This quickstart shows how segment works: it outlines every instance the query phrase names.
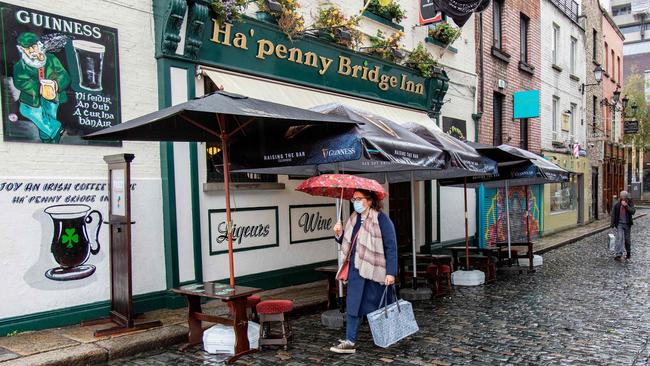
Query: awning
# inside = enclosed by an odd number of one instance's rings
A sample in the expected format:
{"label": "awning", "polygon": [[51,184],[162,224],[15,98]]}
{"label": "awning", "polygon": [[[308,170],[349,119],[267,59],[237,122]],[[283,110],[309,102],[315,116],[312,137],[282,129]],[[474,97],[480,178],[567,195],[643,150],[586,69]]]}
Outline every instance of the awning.
{"label": "awning", "polygon": [[273,80],[235,73],[219,69],[210,69],[201,67],[201,74],[208,77],[218,86],[223,86],[225,91],[242,94],[254,98],[307,109],[320,105],[336,102],[346,104],[366,110],[401,124],[405,124],[411,122],[418,123],[433,129],[440,129],[425,112],[352,97],[342,95],[327,91],[298,86],[291,84]]}

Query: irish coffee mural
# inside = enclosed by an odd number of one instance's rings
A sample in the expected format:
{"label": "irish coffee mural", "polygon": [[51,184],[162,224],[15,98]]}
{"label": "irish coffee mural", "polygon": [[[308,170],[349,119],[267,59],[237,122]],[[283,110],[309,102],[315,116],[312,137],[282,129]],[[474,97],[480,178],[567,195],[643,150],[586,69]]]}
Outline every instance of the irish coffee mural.
{"label": "irish coffee mural", "polygon": [[91,142],[80,139],[83,135],[121,123],[119,79],[118,42],[116,29],[13,5],[0,3],[0,15],[3,26],[0,42],[4,55],[0,60],[0,72],[2,76],[2,96],[4,139],[10,141],[68,144],[119,145],[119,142]]}

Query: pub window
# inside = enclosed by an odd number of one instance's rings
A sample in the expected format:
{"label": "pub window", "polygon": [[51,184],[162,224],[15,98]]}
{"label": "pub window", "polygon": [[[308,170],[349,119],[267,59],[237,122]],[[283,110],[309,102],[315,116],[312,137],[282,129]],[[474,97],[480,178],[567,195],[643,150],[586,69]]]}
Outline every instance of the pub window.
{"label": "pub window", "polygon": [[520,61],[525,62],[523,63],[528,63],[528,36],[529,18],[522,14],[520,16]]}
{"label": "pub window", "polygon": [[[207,182],[212,183],[220,183],[224,182],[223,165],[223,155],[220,142],[209,142],[205,144],[206,148],[207,178]],[[277,175],[271,174],[247,173],[230,173],[230,181],[234,183],[277,183]],[[206,77],[204,82],[205,92],[207,94],[214,92],[218,90],[217,86],[210,79]]]}
{"label": "pub window", "polygon": [[558,131],[559,111],[559,103],[560,101],[558,97],[554,96],[553,95],[552,106],[552,137],[553,141],[557,141],[558,139]]}
{"label": "pub window", "polygon": [[498,49],[502,49],[502,19],[503,7],[502,0],[494,0],[493,3],[493,46]]}
{"label": "pub window", "polygon": [[559,61],[558,59],[560,32],[560,27],[554,23],[553,28],[552,49],[552,61],[554,65],[558,65]]}
{"label": "pub window", "polygon": [[503,102],[504,96],[498,93],[494,93],[493,100],[493,145],[497,146],[502,144],[502,126],[503,106]]}
{"label": "pub window", "polygon": [[595,62],[597,62],[597,43],[598,45],[597,38],[597,32],[594,28],[593,30],[592,35],[592,60]]}
{"label": "pub window", "polygon": [[576,71],[576,64],[577,44],[577,39],[573,37],[571,37],[570,60],[570,73],[574,75],[575,75]]}
{"label": "pub window", "polygon": [[572,174],[569,182],[549,184],[551,201],[550,202],[550,209],[551,213],[555,213],[576,210],[577,206],[578,193],[577,186],[577,181],[574,175]]}
{"label": "pub window", "polygon": [[525,118],[520,120],[520,131],[521,145],[520,147],[525,150],[528,150],[529,146],[529,140],[528,127],[529,123],[528,122],[528,118]]}

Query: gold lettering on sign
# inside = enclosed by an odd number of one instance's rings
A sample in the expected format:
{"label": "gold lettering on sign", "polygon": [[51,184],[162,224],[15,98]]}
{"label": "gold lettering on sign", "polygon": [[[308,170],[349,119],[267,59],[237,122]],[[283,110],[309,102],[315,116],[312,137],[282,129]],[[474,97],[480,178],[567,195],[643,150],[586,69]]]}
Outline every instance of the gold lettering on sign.
{"label": "gold lettering on sign", "polygon": [[282,44],[278,44],[275,49],[275,53],[277,58],[281,59],[285,59],[287,55],[287,50],[286,46]]}
{"label": "gold lettering on sign", "polygon": [[258,44],[258,50],[256,58],[264,60],[266,57],[272,55],[274,50],[274,45],[271,41],[263,39],[257,42]]}
{"label": "gold lettering on sign", "polygon": [[[212,19],[213,23],[213,34],[210,40],[218,44],[222,43],[223,45],[230,46],[230,37],[232,26],[233,25],[229,23],[225,23],[223,31],[221,28],[221,25],[214,19]],[[223,42],[219,41],[219,35],[223,35]]]}
{"label": "gold lettering on sign", "polygon": [[[425,94],[425,83],[418,83],[410,79],[411,74],[392,75],[383,72],[381,65],[372,65],[367,61],[357,64],[353,63],[353,59],[339,54],[336,70],[337,74],[373,83],[382,91],[388,91],[392,88],[403,92],[421,95]],[[283,60],[313,68],[321,76],[326,75],[332,66],[334,59],[323,56],[313,51],[306,51],[297,47],[289,47],[283,43],[275,44],[271,39],[258,39],[255,58],[262,60],[272,59]],[[220,24],[217,20],[212,19],[213,29],[210,40],[216,44],[248,50],[247,37],[245,33],[233,33],[233,25],[229,23]],[[248,32],[252,38],[255,33],[254,29],[250,28]]]}
{"label": "gold lettering on sign", "polygon": [[345,75],[350,75],[351,71],[351,66],[350,68],[351,60],[348,58],[343,56],[339,56],[339,61],[338,74]]}
{"label": "gold lettering on sign", "polygon": [[236,33],[233,42],[234,47],[242,49],[247,50],[247,37],[242,33]]}

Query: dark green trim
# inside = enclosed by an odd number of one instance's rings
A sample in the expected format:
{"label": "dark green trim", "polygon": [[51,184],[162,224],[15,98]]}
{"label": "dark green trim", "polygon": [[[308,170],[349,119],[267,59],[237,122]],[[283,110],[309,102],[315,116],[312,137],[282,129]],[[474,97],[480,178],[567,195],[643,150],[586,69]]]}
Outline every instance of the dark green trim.
{"label": "dark green trim", "polygon": [[398,30],[402,31],[405,29],[402,25],[395,23],[390,20],[373,13],[367,10],[363,12],[363,16],[377,22]]}
{"label": "dark green trim", "polygon": [[198,167],[198,144],[193,141],[190,145],[190,168],[191,190],[192,222],[194,258],[195,278],[197,282],[202,282],[203,277],[202,260],[202,249],[200,213],[200,200],[199,189],[200,185]]}
{"label": "dark green trim", "polygon": [[[329,260],[320,262],[303,265],[260,273],[236,277],[235,282],[237,285],[261,288],[266,290],[303,284],[326,279],[322,273],[315,271],[316,268],[324,266],[334,265],[338,262],[335,260]],[[229,280],[227,278],[218,281],[227,284]]]}
{"label": "dark green trim", "polygon": [[[274,244],[235,249],[233,249],[233,253],[238,252],[262,249],[274,247],[279,247],[279,211],[278,206],[267,206],[263,207],[258,207],[236,208],[231,209],[231,212],[258,211],[275,210],[276,230],[276,239]],[[208,212],[209,245],[209,253],[211,256],[223,254],[228,252],[228,250],[213,251],[212,246],[212,213],[222,213],[227,211],[224,209],[209,209]],[[234,224],[234,218],[233,221]]]}
{"label": "dark green trim", "polygon": [[336,204],[308,204],[304,205],[289,205],[289,235],[290,239],[289,244],[295,244],[311,242],[326,240],[330,239],[334,239],[334,235],[329,236],[327,237],[323,237],[311,239],[297,240],[294,241],[292,237],[292,214],[291,212],[292,208],[303,208],[326,207],[336,207]]}
{"label": "dark green trim", "polygon": [[430,253],[430,246],[432,242],[432,193],[432,181],[426,181],[424,184],[425,190],[424,194],[425,214],[425,245],[421,246],[420,251],[422,253]]}
{"label": "dark green trim", "polygon": [[436,243],[440,243],[441,241],[441,223],[440,192],[440,185],[438,181],[436,181],[436,198],[437,224]]}
{"label": "dark green trim", "polygon": [[[169,142],[160,142],[160,149],[161,178],[162,192],[163,220],[163,234],[165,254],[166,280],[167,289],[177,287],[179,280],[179,271],[178,266],[176,205],[173,144]],[[171,83],[169,69],[169,62],[163,60],[159,60],[158,65],[158,74],[159,108],[164,108],[171,105]]]}
{"label": "dark green trim", "polygon": [[[98,302],[60,309],[1,319],[0,320],[0,336],[4,336],[15,331],[21,332],[52,328],[76,324],[85,320],[90,320],[107,317],[110,310],[110,301],[101,301]],[[185,305],[184,298],[178,298],[166,290],[133,296],[133,304],[136,313],[146,312],[165,307],[177,308]]]}
{"label": "dark green trim", "polygon": [[442,48],[446,48],[449,51],[453,53],[458,53],[458,49],[450,45],[449,46],[446,44],[434,38],[430,37],[426,37],[424,42],[438,46]]}

